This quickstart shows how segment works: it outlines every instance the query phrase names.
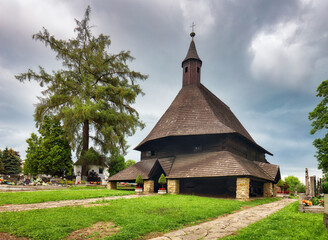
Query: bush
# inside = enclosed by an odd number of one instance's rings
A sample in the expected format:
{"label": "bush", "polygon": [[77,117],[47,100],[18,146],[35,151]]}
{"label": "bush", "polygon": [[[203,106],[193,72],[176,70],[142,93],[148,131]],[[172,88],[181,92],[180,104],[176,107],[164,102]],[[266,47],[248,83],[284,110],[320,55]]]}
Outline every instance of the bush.
{"label": "bush", "polygon": [[164,188],[164,186],[166,183],[166,179],[163,173],[162,173],[158,181],[158,183],[162,185],[162,188]]}
{"label": "bush", "polygon": [[323,182],[325,183],[322,183],[321,187],[322,185],[322,189],[323,193],[328,194],[328,182]]}
{"label": "bush", "polygon": [[143,184],[143,180],[140,174],[139,174],[136,179],[137,186],[139,187]]}

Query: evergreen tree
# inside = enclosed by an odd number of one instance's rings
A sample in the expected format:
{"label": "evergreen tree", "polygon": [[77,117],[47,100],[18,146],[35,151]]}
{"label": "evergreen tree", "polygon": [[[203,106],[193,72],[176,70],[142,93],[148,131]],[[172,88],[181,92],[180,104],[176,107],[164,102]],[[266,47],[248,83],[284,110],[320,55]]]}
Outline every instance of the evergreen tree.
{"label": "evergreen tree", "polygon": [[137,178],[136,179],[137,187],[141,187],[143,183],[143,179],[141,175],[142,174],[138,174]]}
{"label": "evergreen tree", "polygon": [[159,179],[158,178],[158,183],[162,185],[162,188],[164,188],[164,186],[166,183],[167,182],[164,174],[162,173]]}
{"label": "evergreen tree", "polygon": [[3,174],[4,172],[4,165],[2,161],[2,152],[0,149],[0,174]]}
{"label": "evergreen tree", "polygon": [[35,176],[36,175],[40,173],[41,173],[39,167],[42,163],[42,162],[45,157],[46,152],[41,143],[41,137],[39,137],[34,133],[32,133],[30,138],[26,140],[28,147],[26,151],[26,157],[23,170],[25,175],[29,173]]}
{"label": "evergreen tree", "polygon": [[44,174],[55,175],[61,175],[64,168],[65,168],[67,173],[71,173],[73,169],[71,155],[71,148],[66,138],[65,139],[64,131],[58,120],[45,116],[43,121],[41,124],[39,129],[40,137],[33,133],[29,139],[27,139],[28,146],[25,163],[24,173],[31,173],[32,175],[36,175],[40,173]]}
{"label": "evergreen tree", "polygon": [[21,166],[20,168],[21,160],[18,152],[14,151],[11,147],[9,150],[6,146],[5,150],[3,150],[2,155],[2,160],[4,167],[4,169],[3,174],[7,175],[11,175],[18,174],[21,172]]}
{"label": "evergreen tree", "polygon": [[[143,127],[143,123],[139,121],[139,116],[136,110],[131,106],[138,95],[143,94],[137,80],[145,80],[147,76],[131,70],[126,62],[134,59],[127,50],[116,54],[108,54],[107,49],[111,43],[109,36],[101,34],[97,37],[93,37],[89,23],[90,7],[87,7],[83,21],[76,20],[76,38],[67,40],[58,40],[45,29],[34,35],[33,39],[41,41],[52,49],[57,55],[57,59],[62,61],[63,69],[48,74],[41,66],[38,74],[30,69],[26,72],[16,76],[17,79],[23,82],[27,80],[36,80],[42,86],[47,88],[42,92],[44,96],[36,107],[34,116],[37,123],[41,123],[45,115],[50,115],[63,121],[68,140],[79,156],[83,155],[89,148],[89,138],[93,141],[96,146],[100,146],[102,152],[106,154],[110,152],[112,154],[118,151],[125,154],[127,146],[125,138],[134,134],[137,127]],[[82,176],[86,175],[88,163],[84,162],[82,166]],[[94,135],[91,135],[90,129],[93,129]]]}
{"label": "evergreen tree", "polygon": [[321,83],[317,89],[317,95],[315,96],[322,98],[321,102],[317,105],[313,111],[309,113],[309,118],[312,122],[311,126],[313,127],[310,133],[314,135],[317,131],[324,130],[324,137],[315,139],[312,144],[317,148],[316,157],[318,161],[318,169],[322,169],[323,173],[328,173],[328,135],[327,131],[328,127],[328,117],[327,119],[328,113],[328,80],[326,80]]}

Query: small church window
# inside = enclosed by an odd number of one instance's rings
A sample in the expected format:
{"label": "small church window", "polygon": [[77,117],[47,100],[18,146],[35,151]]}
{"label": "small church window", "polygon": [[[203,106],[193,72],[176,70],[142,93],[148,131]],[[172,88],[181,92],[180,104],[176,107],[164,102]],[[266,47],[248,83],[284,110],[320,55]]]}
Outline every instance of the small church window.
{"label": "small church window", "polygon": [[185,67],[185,72],[188,72],[188,67]]}
{"label": "small church window", "polygon": [[198,66],[197,68],[197,73],[201,72],[200,71],[200,68]]}
{"label": "small church window", "polygon": [[103,174],[103,168],[99,168],[99,174]]}

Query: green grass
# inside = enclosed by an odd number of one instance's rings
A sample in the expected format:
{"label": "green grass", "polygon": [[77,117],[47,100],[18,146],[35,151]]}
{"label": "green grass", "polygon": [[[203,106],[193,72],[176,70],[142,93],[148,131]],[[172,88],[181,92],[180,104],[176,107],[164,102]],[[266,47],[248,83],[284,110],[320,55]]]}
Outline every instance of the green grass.
{"label": "green grass", "polygon": [[323,226],[323,214],[319,214],[303,213],[298,212],[298,202],[289,205],[280,211],[272,215],[243,229],[239,232],[237,236],[232,236],[224,238],[224,240],[243,240],[247,239],[254,240],[309,240],[328,240],[328,233],[327,229]]}
{"label": "green grass", "polygon": [[102,189],[96,188],[98,189],[83,188],[79,187],[77,188],[73,188],[62,190],[37,191],[29,192],[0,192],[0,205],[11,204],[21,204],[38,203],[51,201],[70,200],[105,197],[114,196],[118,196],[134,194],[135,193],[130,191],[114,190]]}
{"label": "green grass", "polygon": [[182,227],[186,225],[197,223],[237,210],[244,206],[248,205],[252,206],[277,200],[273,198],[262,199],[249,202],[242,202],[234,200],[209,198],[183,195],[172,195],[158,196],[154,196],[137,198],[133,199],[121,199],[112,201],[108,204],[86,208],[81,206],[75,207],[68,207],[17,212],[6,212],[0,213],[0,232],[7,232],[18,236],[22,236],[34,239],[62,239],[75,230],[88,227],[97,222],[104,221],[109,221],[113,222],[120,227],[120,231],[107,239],[135,239],[153,232],[168,232]]}

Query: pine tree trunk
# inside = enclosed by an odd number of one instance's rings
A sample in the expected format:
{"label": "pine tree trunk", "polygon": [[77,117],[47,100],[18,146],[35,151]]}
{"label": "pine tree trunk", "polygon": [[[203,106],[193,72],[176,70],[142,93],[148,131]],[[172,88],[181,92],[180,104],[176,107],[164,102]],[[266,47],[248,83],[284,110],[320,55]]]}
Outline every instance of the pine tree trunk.
{"label": "pine tree trunk", "polygon": [[[89,120],[85,120],[83,124],[83,133],[82,146],[82,150],[81,157],[89,148]],[[82,164],[82,171],[81,176],[87,176],[87,162],[83,161]]]}

